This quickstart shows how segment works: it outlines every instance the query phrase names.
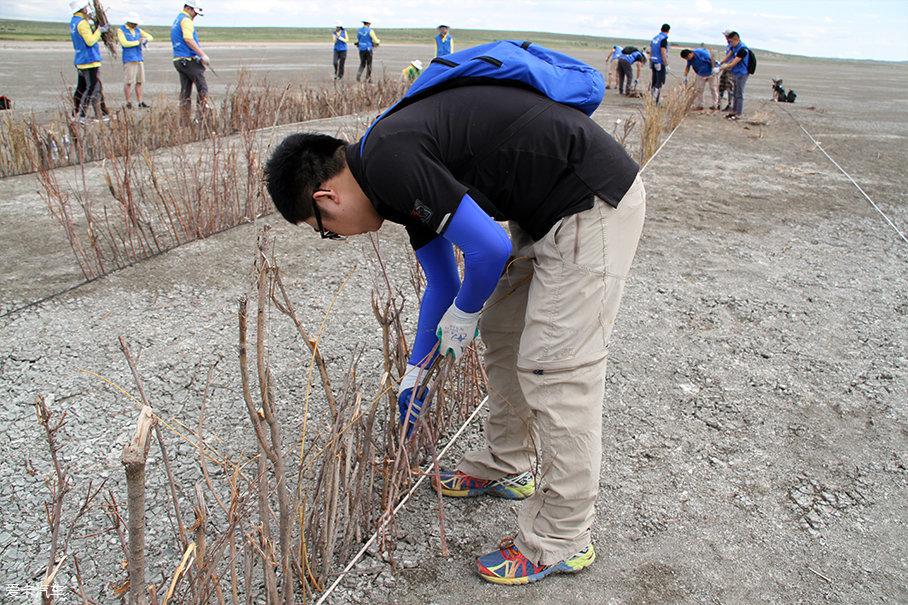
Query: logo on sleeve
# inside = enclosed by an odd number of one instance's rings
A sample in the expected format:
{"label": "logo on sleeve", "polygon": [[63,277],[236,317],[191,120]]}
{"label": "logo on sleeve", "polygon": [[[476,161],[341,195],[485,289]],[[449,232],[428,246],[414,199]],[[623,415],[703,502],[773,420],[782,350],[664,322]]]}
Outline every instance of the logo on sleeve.
{"label": "logo on sleeve", "polygon": [[428,225],[433,215],[433,211],[418,199],[416,199],[411,212],[411,216],[417,218],[423,223]]}

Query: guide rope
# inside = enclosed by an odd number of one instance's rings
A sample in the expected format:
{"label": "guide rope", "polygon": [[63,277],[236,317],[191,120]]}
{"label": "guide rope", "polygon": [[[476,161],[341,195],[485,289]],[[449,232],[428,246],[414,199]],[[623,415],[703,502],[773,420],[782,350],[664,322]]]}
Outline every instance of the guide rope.
{"label": "guide rope", "polygon": [[[401,500],[394,509],[392,514],[384,520],[361,549],[351,560],[330,586],[323,593],[315,605],[322,605],[334,590],[377,539],[380,533],[391,520],[408,501],[415,491],[429,475],[425,473],[420,473],[420,477]],[[489,400],[487,396],[479,403],[471,414],[437,456],[437,460],[443,459],[448,451]]]}
{"label": "guide rope", "polygon": [[868,201],[874,209],[878,212],[905,243],[908,243],[908,238],[882,210],[863,189],[823,148],[821,143],[815,139],[791,113],[787,108],[783,107],[777,103],[772,103],[775,107],[785,112],[789,117],[807,136],[824,155],[839,169]]}

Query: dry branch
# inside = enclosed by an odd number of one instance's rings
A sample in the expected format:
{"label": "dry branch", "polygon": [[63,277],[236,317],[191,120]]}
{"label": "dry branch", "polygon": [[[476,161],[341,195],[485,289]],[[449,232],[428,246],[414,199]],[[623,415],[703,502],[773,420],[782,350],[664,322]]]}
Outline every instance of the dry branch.
{"label": "dry branch", "polygon": [[129,556],[130,601],[131,605],[143,605],[147,603],[145,572],[145,467],[150,443],[150,433],[155,421],[150,407],[144,406],[139,416],[133,438],[124,448],[122,455],[122,462],[125,468],[127,482],[129,517]]}

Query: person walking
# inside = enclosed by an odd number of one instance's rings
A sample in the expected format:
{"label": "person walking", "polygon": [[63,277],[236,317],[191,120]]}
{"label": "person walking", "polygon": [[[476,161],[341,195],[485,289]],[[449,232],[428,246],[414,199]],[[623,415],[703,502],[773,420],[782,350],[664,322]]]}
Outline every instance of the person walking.
{"label": "person walking", "polygon": [[743,115],[743,97],[746,84],[749,74],[748,68],[750,51],[740,38],[739,34],[733,30],[726,30],[724,34],[728,43],[728,48],[726,56],[720,64],[719,69],[723,71],[728,71],[732,74],[734,81],[733,101],[731,111],[726,117],[733,120],[741,119]]}
{"label": "person walking", "polygon": [[665,82],[668,69],[668,34],[670,30],[670,25],[666,23],[661,26],[660,32],[651,40],[651,93],[654,101],[659,102],[661,94],[661,89]]}
{"label": "person walking", "polygon": [[197,0],[186,0],[183,9],[176,17],[171,28],[171,38],[174,66],[179,75],[181,88],[180,92],[181,124],[186,125],[190,124],[192,90],[195,85],[197,96],[197,107],[200,121],[204,120],[207,114],[208,85],[205,76],[206,67],[210,62],[208,55],[203,51],[199,43],[198,35],[193,22],[196,17],[202,15],[203,11]]}
{"label": "person walking", "polygon": [[437,34],[434,39],[436,46],[436,57],[444,56],[453,53],[453,37],[450,33],[450,28],[446,25],[439,25],[437,29]]}
{"label": "person walking", "polygon": [[140,28],[140,19],[136,12],[131,12],[127,17],[126,23],[117,30],[118,40],[122,49],[122,60],[124,68],[124,93],[127,108],[132,108],[131,97],[131,87],[135,87],[137,106],[144,109],[149,107],[143,100],[142,89],[145,78],[144,67],[144,56],[143,52],[148,42],[153,41],[153,36]]}
{"label": "person walking", "polygon": [[96,119],[109,121],[109,116],[102,112],[100,104],[101,87],[99,70],[102,62],[99,43],[102,33],[109,31],[109,26],[105,24],[93,29],[89,19],[92,14],[88,0],[72,0],[69,4],[73,13],[70,24],[71,36],[74,52],[74,62],[78,75],[77,84],[73,97],[73,119],[82,123],[86,123],[86,107],[93,107]]}
{"label": "person walking", "polygon": [[615,45],[611,50],[606,58],[606,62],[608,66],[608,77],[606,85],[607,90],[612,88],[612,83],[617,81],[617,75],[618,59],[622,51],[622,47]]}
{"label": "person walking", "polygon": [[337,21],[335,27],[332,38],[333,37],[334,44],[333,49],[333,57],[334,79],[339,80],[343,79],[345,65],[348,49],[348,37],[345,29],[340,21]]}
{"label": "person walking", "polygon": [[715,58],[709,50],[704,48],[693,49],[685,49],[680,52],[680,56],[687,61],[684,73],[685,82],[687,82],[689,71],[693,68],[696,79],[694,83],[694,98],[697,104],[693,110],[703,110],[703,99],[704,87],[709,89],[712,101],[710,109],[718,109],[718,93],[716,81],[716,65]]}
{"label": "person walking", "polygon": [[[266,164],[265,183],[272,201],[288,222],[309,225],[325,239],[377,231],[386,220],[403,225],[427,280],[408,366],[399,384],[398,404],[403,425],[415,424],[426,392],[416,385],[418,372],[432,362],[434,349],[459,361],[478,332],[485,346],[484,361],[489,383],[489,415],[485,428],[486,446],[465,455],[453,470],[441,471],[438,487],[448,497],[487,495],[528,500],[519,512],[516,535],[475,561],[482,579],[500,584],[524,584],[553,574],[578,572],[595,561],[592,533],[602,456],[602,421],[606,360],[610,337],[644,220],[645,194],[637,164],[613,138],[584,113],[529,90],[508,85],[478,84],[445,89],[423,97],[374,123],[366,140],[352,144],[323,134],[295,133],[280,143]],[[464,252],[464,277],[459,275],[454,246]],[[499,136],[510,125],[515,128],[508,138]],[[473,161],[478,150],[484,150],[480,164]],[[496,220],[508,220],[509,233]]]}
{"label": "person walking", "polygon": [[617,59],[617,77],[619,94],[625,94],[629,95],[632,89],[631,76],[632,78],[632,65],[636,62],[636,75],[633,81],[633,88],[638,83],[642,65],[645,63],[645,58],[642,52],[633,47],[625,47],[624,50],[629,51],[629,55],[624,52],[620,52]]}
{"label": "person walking", "polygon": [[362,20],[363,26],[357,31],[357,43],[360,59],[360,64],[357,73],[356,80],[360,81],[365,70],[365,80],[371,83],[373,56],[374,48],[380,46],[380,40],[372,29],[370,20]]}

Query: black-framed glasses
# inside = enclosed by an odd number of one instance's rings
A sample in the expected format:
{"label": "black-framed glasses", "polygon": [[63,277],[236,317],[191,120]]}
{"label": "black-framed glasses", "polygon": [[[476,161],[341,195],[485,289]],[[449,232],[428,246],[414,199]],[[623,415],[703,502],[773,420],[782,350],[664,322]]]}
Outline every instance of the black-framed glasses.
{"label": "black-framed glasses", "polygon": [[[341,241],[346,239],[345,237],[337,233],[324,229],[319,208],[314,199],[312,203],[313,213],[316,220],[317,226],[316,230],[320,235],[322,239],[328,239],[337,241]],[[315,192],[329,192],[329,190],[323,189],[315,189]]]}

